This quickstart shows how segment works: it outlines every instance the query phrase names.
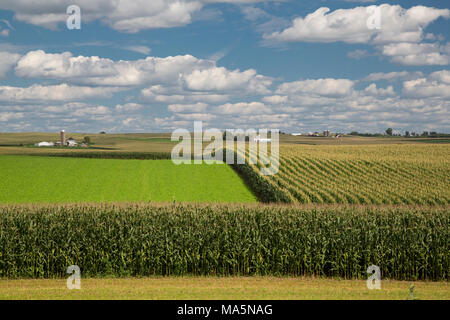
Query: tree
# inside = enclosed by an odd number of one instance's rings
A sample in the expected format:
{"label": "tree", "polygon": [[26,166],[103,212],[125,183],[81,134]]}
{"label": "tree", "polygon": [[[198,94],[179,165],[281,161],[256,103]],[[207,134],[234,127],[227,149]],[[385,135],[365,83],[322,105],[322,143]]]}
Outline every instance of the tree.
{"label": "tree", "polygon": [[428,131],[423,131],[422,136],[428,136]]}
{"label": "tree", "polygon": [[409,131],[405,131],[405,137],[409,137],[410,136],[410,132]]}
{"label": "tree", "polygon": [[393,130],[392,128],[389,128],[385,130],[386,134],[390,136],[392,136]]}

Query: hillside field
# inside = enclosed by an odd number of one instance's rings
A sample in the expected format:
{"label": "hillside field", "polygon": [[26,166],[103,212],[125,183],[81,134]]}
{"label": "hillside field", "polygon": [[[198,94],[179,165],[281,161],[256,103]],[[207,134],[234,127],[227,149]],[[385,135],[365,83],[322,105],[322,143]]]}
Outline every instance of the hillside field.
{"label": "hillside field", "polygon": [[67,158],[28,156],[16,156],[2,155],[0,159],[0,203],[28,203],[115,202],[131,201],[144,202],[168,202],[175,201],[198,202],[255,202],[256,199],[241,180],[230,167],[224,164],[180,165],[173,164],[171,160],[135,160]]}

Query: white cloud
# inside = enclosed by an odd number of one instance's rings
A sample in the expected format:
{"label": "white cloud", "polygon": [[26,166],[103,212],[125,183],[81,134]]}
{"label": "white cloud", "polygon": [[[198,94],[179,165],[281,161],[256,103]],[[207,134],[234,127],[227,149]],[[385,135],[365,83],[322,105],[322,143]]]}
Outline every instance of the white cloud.
{"label": "white cloud", "polygon": [[447,52],[448,44],[446,48],[436,43],[395,43],[382,46],[382,54],[391,58],[392,61],[402,65],[447,65],[450,60],[449,52]]}
{"label": "white cloud", "polygon": [[108,88],[100,87],[71,86],[67,84],[53,85],[44,86],[42,85],[34,84],[29,87],[0,86],[0,101],[16,102],[39,101],[71,101],[82,100],[87,98],[102,97],[110,97],[114,92],[118,92],[119,88],[109,87]]}
{"label": "white cloud", "polygon": [[415,80],[405,81],[403,84],[403,92],[406,96],[418,98],[437,98],[446,99],[450,98],[450,84],[447,77],[449,73],[446,69],[443,72],[437,73],[432,74],[431,77],[426,78],[422,78]]}
{"label": "white cloud", "polygon": [[[215,2],[234,3],[257,2],[257,0],[189,0],[136,0],[132,1],[124,0],[99,0],[95,1],[89,0],[77,0],[76,3],[81,9],[82,19],[82,23],[87,23],[96,20],[100,20],[114,29],[119,31],[132,33],[147,29],[166,28],[177,27],[187,25],[193,21],[193,15],[199,13],[206,4]],[[65,22],[67,18],[66,9],[69,5],[75,4],[70,0],[51,0],[37,3],[35,0],[2,0],[0,3],[0,9],[11,10],[15,12],[15,19],[39,26],[52,29],[56,29],[59,24]]]}
{"label": "white cloud", "polygon": [[8,72],[16,63],[19,59],[20,58],[20,54],[7,52],[0,52],[0,78],[1,78],[5,77]]}
{"label": "white cloud", "polygon": [[71,115],[76,116],[96,115],[104,115],[109,113],[110,111],[107,107],[103,106],[91,106],[89,107],[81,108],[74,111]]}
{"label": "white cloud", "polygon": [[24,113],[12,112],[0,112],[0,121],[4,122],[5,121],[9,121],[13,119],[20,119],[24,117]]}
{"label": "white cloud", "polygon": [[415,72],[401,71],[400,72],[378,73],[372,73],[363,79],[365,81],[378,81],[383,80],[390,81],[394,81],[398,79],[405,80],[407,80],[419,78],[423,76],[423,73],[419,71]]}
{"label": "white cloud", "polygon": [[224,114],[264,114],[271,113],[271,109],[260,102],[249,102],[251,103],[243,102],[238,103],[228,103],[217,107],[217,112]]}
{"label": "white cloud", "polygon": [[235,70],[230,71],[222,67],[213,68],[202,70],[196,70],[189,74],[185,74],[181,77],[185,87],[190,90],[205,91],[221,91],[246,90],[250,92],[254,92],[263,94],[269,92],[268,88],[272,83],[272,79],[257,74],[256,70],[250,69],[245,71]]}
{"label": "white cloud", "polygon": [[[431,23],[442,17],[448,19],[450,15],[450,10],[423,6],[415,6],[408,9],[404,9],[398,5],[383,4],[377,7],[380,13],[381,23],[380,28],[369,28],[367,24],[369,16],[373,13],[367,11],[369,7],[358,7],[347,9],[340,9],[333,11],[325,7],[320,8],[305,17],[299,17],[293,20],[292,25],[280,32],[266,33],[263,37],[268,41],[295,42],[330,42],[365,43],[375,45],[382,54],[391,58],[392,62],[404,65],[447,65],[450,60],[450,45],[442,46],[438,43],[419,43],[426,39],[438,39],[441,38],[430,33],[424,34],[424,29]],[[360,59],[369,55],[368,51],[359,49],[348,53],[349,58]]]}
{"label": "white cloud", "polygon": [[438,71],[431,73],[429,77],[434,80],[435,80],[448,84],[450,84],[450,71],[448,70],[440,70],[442,71]]}
{"label": "white cloud", "polygon": [[120,112],[127,112],[136,111],[142,109],[143,106],[141,104],[133,103],[127,103],[125,104],[117,104],[115,107],[116,110]]}
{"label": "white cloud", "polygon": [[279,94],[312,94],[326,96],[341,96],[350,94],[353,88],[354,83],[350,80],[346,79],[337,79],[327,78],[325,79],[312,79],[284,83],[279,86],[276,92]]}
{"label": "white cloud", "polygon": [[395,94],[395,92],[392,85],[391,85],[384,89],[382,88],[377,88],[377,85],[374,83],[372,83],[364,89],[364,93],[375,96],[394,96]]}
{"label": "white cloud", "polygon": [[357,7],[349,9],[340,9],[330,12],[329,8],[323,7],[308,15],[305,18],[299,17],[293,20],[292,26],[282,31],[263,35],[267,39],[292,42],[294,41],[313,42],[332,42],[341,41],[349,43],[368,43],[405,42],[418,42],[422,40],[423,36],[423,30],[426,26],[440,17],[450,18],[450,10],[421,6],[416,6],[406,10],[398,5],[383,4],[379,6],[381,17],[381,29],[368,28],[367,21],[371,14],[367,12],[367,7]]}
{"label": "white cloud", "polygon": [[147,57],[144,59],[129,61],[122,60],[116,61],[95,56],[88,57],[80,56],[74,58],[70,52],[51,54],[40,50],[27,52],[18,62],[15,70],[17,76],[30,78],[35,77],[42,77],[56,79],[62,79],[76,83],[99,85],[127,86],[140,85],[148,83],[176,83],[180,74],[206,68],[210,68],[214,67],[214,62],[205,60],[198,59],[190,55],[178,56],[169,56],[164,58],[154,57]]}
{"label": "white cloud", "polygon": [[171,104],[168,106],[168,110],[174,112],[178,113],[179,112],[196,112],[196,113],[205,111],[208,105],[204,103],[199,102],[195,104]]}
{"label": "white cloud", "polygon": [[288,97],[286,96],[275,95],[271,96],[267,96],[262,98],[263,101],[270,104],[282,104],[287,102],[288,101]]}

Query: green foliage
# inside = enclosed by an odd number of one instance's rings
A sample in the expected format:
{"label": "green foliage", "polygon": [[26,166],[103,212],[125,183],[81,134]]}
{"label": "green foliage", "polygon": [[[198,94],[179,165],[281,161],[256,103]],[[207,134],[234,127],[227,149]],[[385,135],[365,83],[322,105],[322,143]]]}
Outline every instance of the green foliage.
{"label": "green foliage", "polygon": [[380,267],[383,279],[414,280],[449,280],[449,257],[450,215],[447,208],[429,207],[327,207],[313,208],[289,206],[199,205],[112,205],[44,206],[12,206],[0,208],[0,277],[14,278],[19,277],[41,278],[66,277],[65,270],[71,264],[79,265],[84,276],[215,275],[287,275],[291,276],[308,275],[367,279],[366,268],[373,264]]}
{"label": "green foliage", "polygon": [[270,184],[268,180],[264,179],[253,166],[249,165],[247,162],[243,164],[237,164],[237,156],[235,152],[235,162],[231,166],[243,179],[249,187],[256,195],[261,202],[269,203],[272,202],[288,203],[292,201],[286,194],[279,189]]}

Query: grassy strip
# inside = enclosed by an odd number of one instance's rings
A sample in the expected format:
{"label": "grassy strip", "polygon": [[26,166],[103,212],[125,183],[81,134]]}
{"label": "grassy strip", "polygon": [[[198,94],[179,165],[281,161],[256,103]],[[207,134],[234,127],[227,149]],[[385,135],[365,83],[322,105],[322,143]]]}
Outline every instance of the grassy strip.
{"label": "grassy strip", "polygon": [[309,275],[367,279],[366,268],[371,265],[379,265],[383,278],[402,280],[449,280],[449,256],[450,216],[448,207],[377,207],[348,206],[324,207],[217,205],[131,205],[16,206],[4,206],[0,208],[0,277],[12,278],[21,277],[37,278],[64,277],[67,266],[74,264],[79,266],[85,276],[215,275],[277,275],[290,276]]}
{"label": "grassy strip", "polygon": [[[223,300],[229,299],[236,300],[247,299],[254,300],[265,299],[272,300],[281,299],[285,300],[294,299],[374,299],[396,299],[400,300],[415,299],[423,300],[428,299],[437,299],[450,300],[449,284],[445,282],[412,282],[385,280],[381,280],[381,290],[367,290],[366,280],[348,280],[302,277],[201,277],[173,277],[129,278],[86,278],[81,274],[81,290],[68,290],[66,286],[66,279],[34,279],[4,280],[0,281],[0,300],[11,299],[122,299],[159,299],[184,300],[199,299],[206,300],[210,299]],[[410,285],[414,283],[414,291],[410,293]]]}

